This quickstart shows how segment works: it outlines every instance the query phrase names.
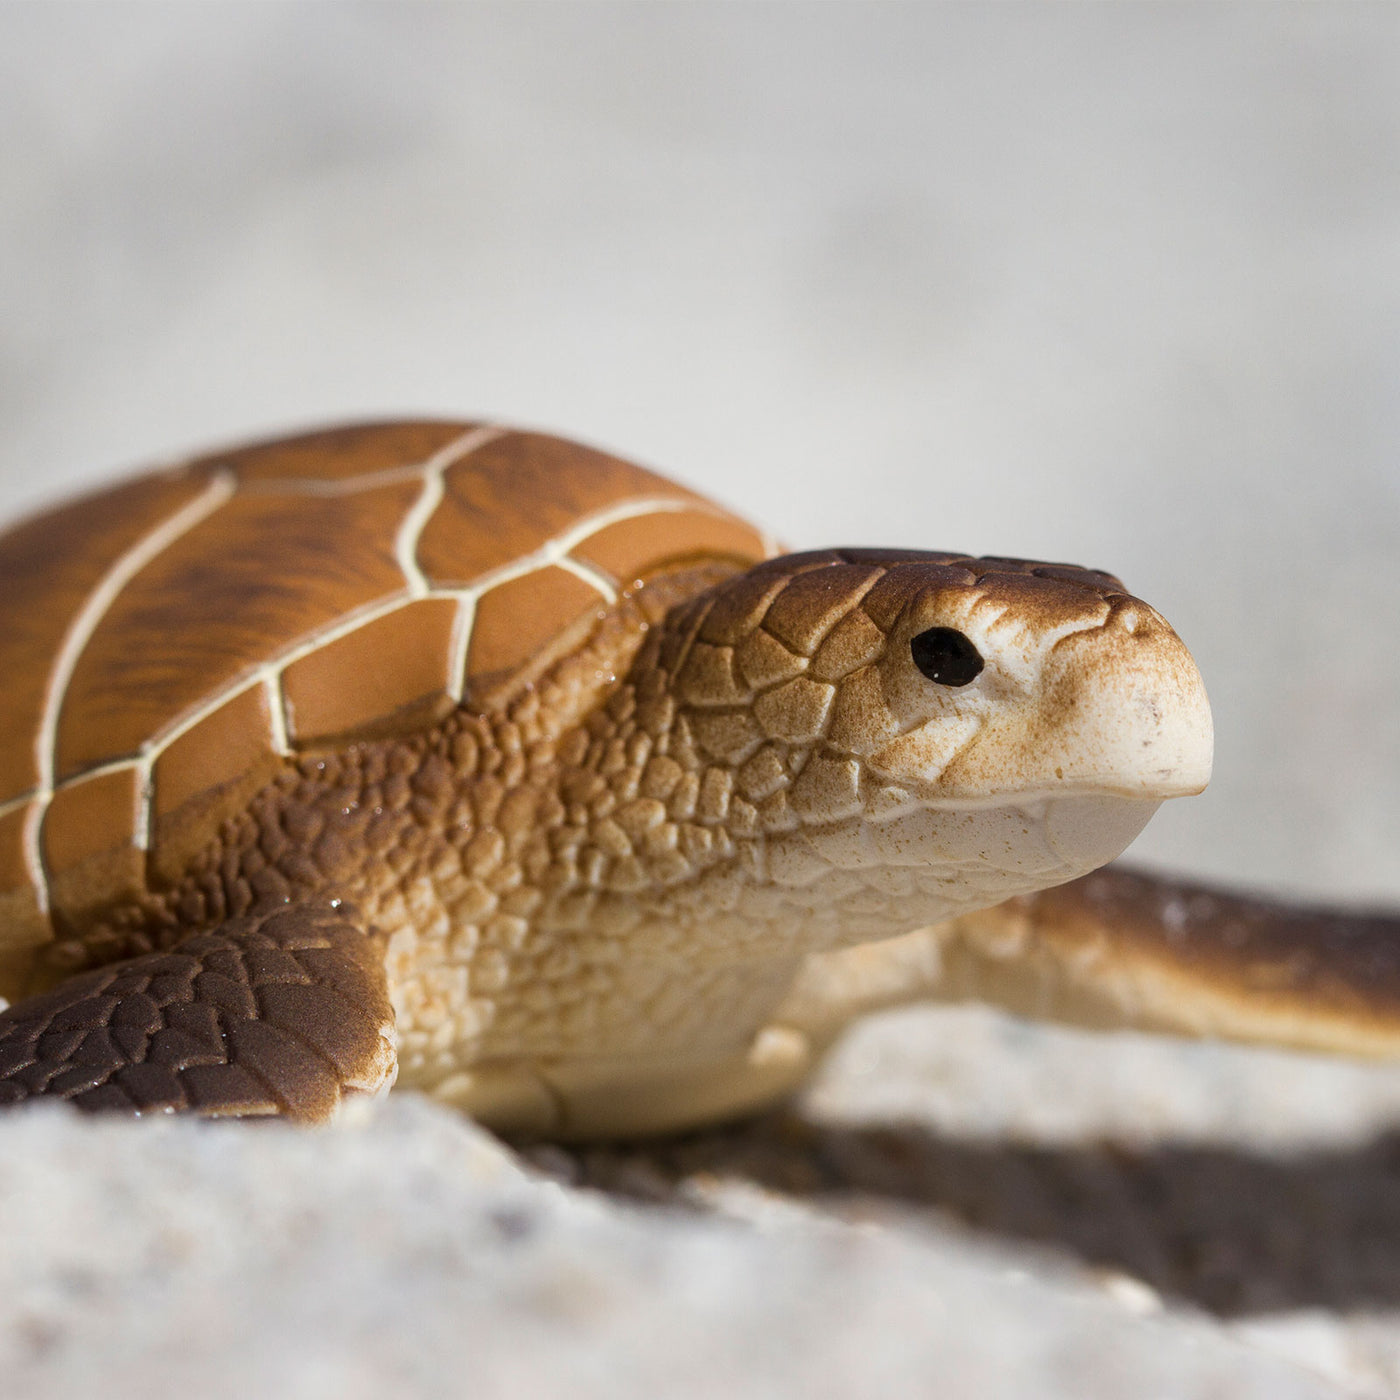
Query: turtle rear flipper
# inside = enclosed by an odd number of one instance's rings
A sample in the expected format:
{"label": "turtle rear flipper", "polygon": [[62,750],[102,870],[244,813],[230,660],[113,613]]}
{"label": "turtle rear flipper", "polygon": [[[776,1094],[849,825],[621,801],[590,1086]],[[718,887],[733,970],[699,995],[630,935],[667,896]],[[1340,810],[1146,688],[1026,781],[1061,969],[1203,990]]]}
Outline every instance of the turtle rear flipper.
{"label": "turtle rear flipper", "polygon": [[1112,866],[1076,880],[901,937],[813,957],[775,1019],[826,1043],[856,1014],[920,1000],[988,1003],[1021,1015],[1102,1030],[1134,1029],[1367,1057],[1400,1056],[1400,914],[1360,912],[1280,902]]}
{"label": "turtle rear flipper", "polygon": [[[1400,1055],[1400,915],[1273,900],[1111,865],[1070,883],[1008,902],[998,910],[963,920],[956,956],[970,981],[1008,979],[989,999],[1055,1019],[1106,1028],[1133,1028],[1367,1057]],[[995,959],[995,920],[1023,933],[1027,974],[1039,965],[1037,976],[1016,976],[1015,960]]]}
{"label": "turtle rear flipper", "polygon": [[143,955],[72,977],[51,991],[20,1001],[0,1016],[0,1104],[43,1096],[64,1099],[81,1108],[134,1114],[185,1111],[220,1117],[279,1115],[306,1122],[326,1121],[349,1094],[380,1092],[393,1082],[396,1065],[382,943],[355,923],[348,907],[301,903],[227,921],[213,930],[189,937],[168,952]]}

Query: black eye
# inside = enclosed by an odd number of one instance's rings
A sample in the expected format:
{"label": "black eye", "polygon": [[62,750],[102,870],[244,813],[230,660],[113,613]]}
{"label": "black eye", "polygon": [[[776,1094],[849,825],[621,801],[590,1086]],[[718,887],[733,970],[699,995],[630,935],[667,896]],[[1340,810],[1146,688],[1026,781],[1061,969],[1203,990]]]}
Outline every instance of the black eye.
{"label": "black eye", "polygon": [[985,663],[973,643],[961,632],[949,628],[935,627],[913,637],[910,645],[914,663],[927,678],[941,685],[956,687],[967,685],[979,675]]}

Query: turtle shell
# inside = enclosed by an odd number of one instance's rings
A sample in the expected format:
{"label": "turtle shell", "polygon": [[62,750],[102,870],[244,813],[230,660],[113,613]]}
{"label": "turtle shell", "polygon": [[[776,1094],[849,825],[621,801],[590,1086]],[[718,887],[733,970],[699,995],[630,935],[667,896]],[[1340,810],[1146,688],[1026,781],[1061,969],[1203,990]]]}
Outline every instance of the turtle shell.
{"label": "turtle shell", "polygon": [[184,860],[213,837],[218,823],[298,753],[430,726],[458,704],[484,706],[563,650],[632,581],[686,559],[729,558],[748,564],[771,552],[754,529],[695,494],[624,460],[555,437],[480,424],[416,421],[344,427],[222,452],[127,482],[24,522],[0,537],[0,908],[0,984],[58,927],[178,874]]}

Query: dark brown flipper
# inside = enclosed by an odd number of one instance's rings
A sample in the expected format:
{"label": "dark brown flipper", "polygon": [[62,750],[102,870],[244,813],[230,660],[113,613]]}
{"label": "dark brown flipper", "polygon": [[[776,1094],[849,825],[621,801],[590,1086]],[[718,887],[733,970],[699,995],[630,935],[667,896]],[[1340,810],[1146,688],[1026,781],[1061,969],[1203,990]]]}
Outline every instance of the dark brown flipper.
{"label": "dark brown flipper", "polygon": [[131,1114],[187,1111],[206,1116],[279,1116],[316,1123],[331,1117],[347,1093],[375,1093],[391,1084],[396,1066],[382,945],[346,917],[351,911],[324,906],[291,906],[226,922],[216,930],[190,937],[169,952],[140,956],[74,977],[51,991],[19,1002],[0,1016],[0,1105],[42,1096],[64,1099],[83,1109]]}
{"label": "dark brown flipper", "polygon": [[1106,1028],[1132,1027],[1369,1056],[1400,1055],[1400,914],[1363,912],[1264,899],[1111,866],[1064,886],[1010,901],[996,909],[958,921],[944,948],[938,996],[991,1001],[1025,1014]]}

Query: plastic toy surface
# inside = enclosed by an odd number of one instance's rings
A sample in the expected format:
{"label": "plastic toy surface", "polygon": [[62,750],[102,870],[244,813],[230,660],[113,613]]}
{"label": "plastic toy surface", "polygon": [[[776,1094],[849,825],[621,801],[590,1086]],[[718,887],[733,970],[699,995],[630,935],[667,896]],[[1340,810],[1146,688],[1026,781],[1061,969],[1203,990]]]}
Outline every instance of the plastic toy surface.
{"label": "plastic toy surface", "polygon": [[1110,575],[1062,565],[868,548],[779,556],[760,533],[717,506],[643,469],[560,439],[488,426],[421,422],[352,427],[212,455],[57,509],[1,536],[0,977],[14,1004],[0,1019],[0,1099],[55,1095],[89,1108],[326,1119],[350,1095],[410,1084],[506,1130],[576,1136],[664,1131],[755,1109],[790,1091],[852,1015],[905,1000],[984,998],[1030,1014],[1379,1054],[1400,1050],[1394,923],[1276,907],[1097,868],[1120,854],[1163,799],[1200,791],[1211,771],[1210,714],[1197,668],[1169,625]]}

